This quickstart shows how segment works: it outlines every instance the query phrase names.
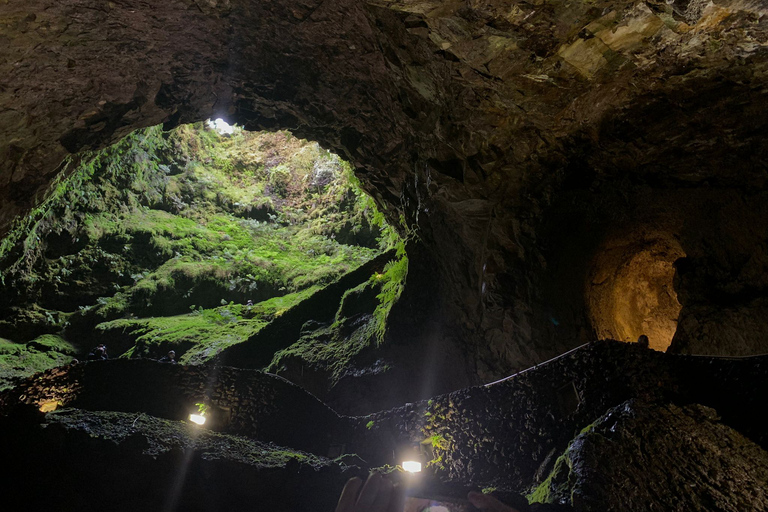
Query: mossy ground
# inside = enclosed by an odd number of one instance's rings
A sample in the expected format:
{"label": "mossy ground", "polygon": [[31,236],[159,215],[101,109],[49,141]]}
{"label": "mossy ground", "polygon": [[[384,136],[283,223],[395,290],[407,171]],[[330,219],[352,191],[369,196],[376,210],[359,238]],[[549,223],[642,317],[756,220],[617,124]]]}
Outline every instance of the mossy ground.
{"label": "mossy ground", "polygon": [[70,363],[76,351],[74,346],[59,336],[47,334],[40,336],[25,344],[12,342],[12,341],[0,338],[0,390],[10,387],[19,379],[50,368]]}
{"label": "mossy ground", "polygon": [[96,329],[104,340],[127,337],[132,346],[123,353],[121,357],[141,357],[158,358],[172,350],[183,355],[178,359],[181,364],[201,364],[213,358],[228,346],[247,340],[272,320],[316,291],[316,286],[298,292],[266,300],[251,306],[239,304],[231,304],[209,309],[198,308],[188,314],[165,317],[153,317],[142,319],[119,319],[99,324]]}
{"label": "mossy ground", "polygon": [[[165,132],[158,127],[137,131],[114,146],[69,163],[68,177],[57,182],[43,203],[17,223],[0,245],[0,335],[21,344],[44,334],[54,334],[77,345],[75,349],[81,356],[97,343],[115,338],[110,355],[159,357],[172,347],[185,363],[203,363],[231,344],[245,341],[284,310],[400,241],[384,221],[371,199],[362,192],[348,164],[314,144],[293,137],[288,133],[250,133],[239,130],[225,137],[199,123]],[[360,332],[382,339],[389,309],[399,295],[408,261],[401,253],[398,261],[373,278],[381,296],[371,323]],[[333,358],[341,354],[341,364],[368,342],[337,338],[337,345],[307,351],[307,357]],[[23,363],[6,367],[39,368],[29,353]]]}

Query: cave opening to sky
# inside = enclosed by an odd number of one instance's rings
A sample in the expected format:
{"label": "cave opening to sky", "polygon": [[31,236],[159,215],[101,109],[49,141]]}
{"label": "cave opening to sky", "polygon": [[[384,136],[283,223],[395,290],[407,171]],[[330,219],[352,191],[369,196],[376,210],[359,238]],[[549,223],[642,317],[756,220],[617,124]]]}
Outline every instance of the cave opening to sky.
{"label": "cave opening to sky", "polygon": [[19,217],[0,249],[2,288],[0,328],[3,387],[26,375],[88,355],[92,347],[106,343],[109,357],[159,359],[173,350],[177,361],[184,364],[223,363],[270,370],[324,395],[362,352],[375,350],[386,334],[389,311],[403,290],[408,263],[403,241],[359,184],[349,164],[316,144],[296,137],[289,132],[250,132],[219,119],[164,131],[160,126],[139,130],[106,149],[80,155],[32,213]]}

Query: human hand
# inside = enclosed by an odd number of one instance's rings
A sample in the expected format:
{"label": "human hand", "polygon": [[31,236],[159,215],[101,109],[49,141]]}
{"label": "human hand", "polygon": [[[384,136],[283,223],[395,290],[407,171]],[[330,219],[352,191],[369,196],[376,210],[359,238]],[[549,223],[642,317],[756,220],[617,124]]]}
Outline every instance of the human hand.
{"label": "human hand", "polygon": [[337,507],[335,512],[402,512],[404,507],[404,491],[399,484],[393,484],[387,477],[375,472],[370,474],[365,484],[360,478],[353,478],[348,481],[341,494]]}
{"label": "human hand", "polygon": [[519,512],[517,509],[504,504],[495,498],[487,494],[484,494],[472,491],[468,495],[468,499],[476,509],[485,510],[491,512]]}

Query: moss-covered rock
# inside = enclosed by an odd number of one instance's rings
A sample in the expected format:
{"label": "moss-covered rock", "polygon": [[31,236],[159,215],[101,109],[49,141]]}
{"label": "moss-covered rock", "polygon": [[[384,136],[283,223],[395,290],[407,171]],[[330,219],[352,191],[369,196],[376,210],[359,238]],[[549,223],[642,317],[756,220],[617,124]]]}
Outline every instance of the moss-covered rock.
{"label": "moss-covered rock", "polygon": [[718,415],[713,409],[698,405],[685,406],[648,404],[632,400],[611,409],[594,424],[582,430],[558,459],[549,477],[528,496],[531,503],[548,503],[570,505],[577,511],[672,510],[700,511],[719,510],[763,510],[767,509],[768,452],[733,429],[720,423]]}
{"label": "moss-covered rock", "polygon": [[71,363],[76,352],[76,348],[61,337],[56,335],[47,334],[39,336],[25,344],[14,342],[0,338],[0,390],[11,387],[19,382],[23,378],[44,370]]}
{"label": "moss-covered rock", "polygon": [[95,343],[108,343],[110,355],[157,357],[173,347],[188,364],[208,361],[228,346],[247,340],[285,311],[398,242],[397,234],[385,224],[371,199],[362,192],[347,163],[317,146],[286,133],[252,133],[238,130],[226,137],[200,123],[165,132],[159,127],[137,131],[110,148],[87,156],[49,192],[48,198],[27,217],[19,219],[0,247],[0,335],[20,344],[42,334],[55,334],[78,343],[76,350],[84,355]]}
{"label": "moss-covered rock", "polygon": [[208,309],[192,307],[189,314],[164,317],[136,318],[123,318],[101,323],[95,327],[99,339],[115,348],[116,353],[121,353],[123,357],[140,357],[159,358],[171,350],[175,350],[179,362],[187,364],[199,364],[215,358],[221,351],[234,344],[244,342],[254,335],[263,327],[287,310],[313,294],[318,287],[312,287],[299,292],[272,298],[254,305],[230,304]]}

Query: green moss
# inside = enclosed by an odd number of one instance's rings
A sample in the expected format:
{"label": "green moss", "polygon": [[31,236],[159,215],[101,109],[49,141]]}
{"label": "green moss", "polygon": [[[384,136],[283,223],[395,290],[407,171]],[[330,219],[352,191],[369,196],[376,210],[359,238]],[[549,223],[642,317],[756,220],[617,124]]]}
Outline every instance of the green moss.
{"label": "green moss", "polygon": [[[527,497],[529,503],[555,503],[560,500],[563,496],[568,496],[570,492],[568,488],[568,478],[571,463],[568,455],[570,447],[569,442],[569,448],[561,455],[557,459],[552,470],[545,480],[532,491]],[[592,423],[581,429],[578,435],[584,435],[592,431],[597,423]]]}
{"label": "green moss", "polygon": [[77,353],[77,349],[69,342],[60,336],[51,334],[44,334],[27,343],[28,347],[33,348],[39,351],[44,352],[55,351],[67,355],[74,355]]}
{"label": "green moss", "polygon": [[[349,165],[317,146],[284,133],[239,133],[223,138],[199,123],[164,133],[160,126],[135,132],[114,146],[67,162],[69,177],[59,179],[38,208],[16,222],[9,236],[0,245],[0,313],[5,316],[3,333],[28,325],[26,312],[43,303],[45,314],[35,321],[46,329],[34,332],[61,332],[71,320],[67,333],[89,340],[95,324],[98,332],[131,339],[134,345],[125,355],[160,355],[172,347],[183,353],[182,362],[203,362],[227,346],[247,339],[282,312],[399,241],[397,233],[384,222],[372,199],[363,193]],[[329,365],[337,378],[346,364],[375,338],[382,340],[390,308],[402,291],[408,261],[401,249],[398,261],[389,266],[375,283],[381,296],[373,319],[348,336],[340,334],[346,320],[341,316],[328,344],[304,339],[303,357]],[[246,311],[216,307],[221,301],[242,303],[266,298]],[[196,314],[180,314],[196,303]],[[221,322],[231,314],[237,320]]]}
{"label": "green moss", "polygon": [[566,452],[557,459],[553,469],[546,479],[529,494],[526,497],[529,503],[554,503],[553,492],[554,482],[560,479],[564,473],[568,474],[569,468],[569,463]]}
{"label": "green moss", "polygon": [[274,297],[258,303],[251,307],[245,306],[253,315],[263,319],[270,320],[280,316],[285,312],[311,296],[321,288],[320,286],[313,286],[303,290],[282,296]]}
{"label": "green moss", "polygon": [[229,309],[217,309],[193,314],[142,319],[120,319],[96,325],[96,329],[105,334],[113,333],[127,336],[133,338],[134,346],[124,353],[122,357],[160,357],[172,349],[180,353],[179,362],[189,364],[198,364],[213,358],[222,350],[231,345],[245,341],[266,325],[266,321],[255,319],[242,319],[233,314],[225,314]]}
{"label": "green moss", "polygon": [[210,309],[198,308],[189,314],[166,317],[154,317],[143,319],[118,319],[98,324],[95,329],[107,338],[114,336],[125,336],[130,337],[134,345],[121,355],[125,357],[160,357],[173,348],[179,356],[179,362],[186,364],[199,364],[210,360],[228,346],[246,341],[271,321],[315,292],[318,287],[314,287],[296,293],[270,299],[252,306],[232,304]]}
{"label": "green moss", "polygon": [[376,273],[371,277],[371,281],[381,287],[381,291],[377,297],[379,303],[374,311],[375,327],[375,335],[379,344],[383,342],[386,331],[387,321],[392,308],[399,298],[404,288],[408,270],[408,259],[405,253],[405,246],[402,240],[397,245],[397,255],[399,259],[387,263],[382,273]]}
{"label": "green moss", "polygon": [[70,363],[76,351],[74,346],[59,336],[51,335],[42,335],[25,344],[16,343],[0,338],[0,390],[5,389],[12,386],[16,380],[20,379],[45,370]]}
{"label": "green moss", "polygon": [[274,373],[279,373],[286,360],[297,359],[310,366],[328,372],[331,384],[337,382],[350,367],[355,356],[371,345],[374,338],[375,323],[370,319],[346,335],[342,334],[345,330],[345,321],[335,323],[328,327],[324,327],[304,335],[293,345],[276,353],[266,371]]}

